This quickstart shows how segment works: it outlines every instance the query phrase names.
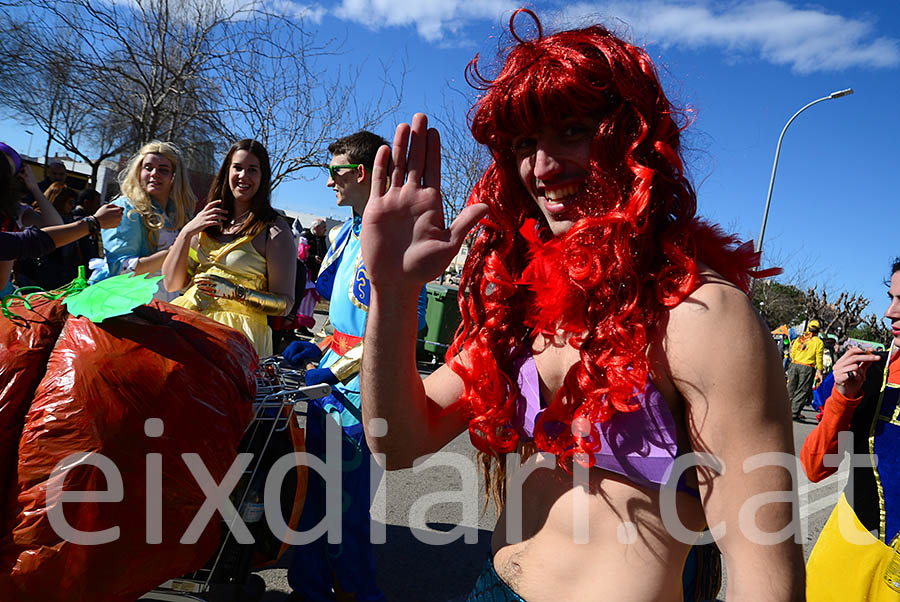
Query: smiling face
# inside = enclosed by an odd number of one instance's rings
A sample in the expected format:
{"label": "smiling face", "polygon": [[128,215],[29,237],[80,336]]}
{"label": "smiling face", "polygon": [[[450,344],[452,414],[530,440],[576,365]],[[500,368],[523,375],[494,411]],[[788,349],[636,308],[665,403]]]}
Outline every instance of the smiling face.
{"label": "smiling face", "polygon": [[154,200],[164,208],[171,192],[174,176],[174,166],[165,156],[155,153],[147,153],[143,158],[141,163],[140,178],[141,188]]}
{"label": "smiling face", "polygon": [[888,293],[890,300],[890,304],[885,313],[885,317],[891,320],[891,329],[895,347],[900,347],[900,271],[893,273],[890,282],[890,287]]}
{"label": "smiling face", "polygon": [[252,153],[246,150],[236,150],[232,156],[229,171],[229,186],[237,204],[248,205],[254,197],[259,189],[261,180],[261,168],[259,159]]}
{"label": "smiling face", "polygon": [[596,127],[593,119],[566,119],[558,126],[547,127],[538,132],[517,137],[513,141],[513,151],[516,157],[519,176],[524,186],[543,214],[554,236],[565,234],[579,218],[578,208],[579,196],[584,190],[590,173],[590,157],[591,143]]}

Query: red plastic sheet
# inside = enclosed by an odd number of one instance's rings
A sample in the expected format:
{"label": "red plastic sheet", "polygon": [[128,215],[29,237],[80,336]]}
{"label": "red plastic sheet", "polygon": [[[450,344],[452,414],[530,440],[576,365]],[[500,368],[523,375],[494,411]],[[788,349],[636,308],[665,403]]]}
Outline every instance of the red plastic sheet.
{"label": "red plastic sheet", "polygon": [[20,302],[15,302],[12,307],[18,317],[12,320],[0,317],[0,505],[0,541],[9,536],[16,513],[14,505],[8,505],[16,499],[12,491],[14,485],[19,437],[22,430],[24,417],[37,387],[45,372],[48,357],[68,315],[60,302],[37,298],[31,303],[32,309],[28,309]]}
{"label": "red plastic sheet", "polygon": [[[69,317],[47,361],[46,370],[26,416],[19,444],[16,521],[9,544],[0,552],[0,600],[35,601],[131,601],[163,581],[202,567],[220,543],[221,516],[215,513],[195,545],[179,542],[206,497],[181,455],[197,453],[215,482],[220,482],[230,466],[251,413],[255,389],[256,353],[243,335],[187,310],[154,301],[129,315],[95,324],[85,319]],[[52,526],[46,507],[59,502],[46,499],[49,477],[58,463],[74,453],[92,452],[108,459],[122,478],[123,500],[67,502],[62,507],[68,525],[86,533],[118,528],[116,540],[99,545],[80,545],[60,536]],[[66,491],[106,491],[112,484],[98,467],[70,460],[71,470],[52,479],[64,479]],[[162,517],[161,543],[147,543],[154,530],[147,520],[148,499],[161,501]],[[161,491],[146,486],[156,469],[148,468],[148,458],[161,464]],[[145,422],[151,418],[162,420],[163,432],[145,432]]]}

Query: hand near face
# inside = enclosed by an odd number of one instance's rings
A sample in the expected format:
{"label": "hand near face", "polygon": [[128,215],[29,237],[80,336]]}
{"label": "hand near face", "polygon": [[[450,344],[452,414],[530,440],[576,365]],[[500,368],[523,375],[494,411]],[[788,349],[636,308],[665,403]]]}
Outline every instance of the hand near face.
{"label": "hand near face", "polygon": [[23,183],[26,188],[29,192],[35,191],[40,192],[32,170],[28,165],[23,165],[22,168],[15,174]]}
{"label": "hand near face", "polygon": [[414,116],[411,126],[403,122],[397,127],[390,155],[386,146],[379,149],[373,168],[372,191],[364,212],[361,242],[363,258],[373,286],[390,287],[418,291],[422,284],[440,275],[458,251],[467,233],[488,210],[484,204],[472,205],[463,210],[449,228],[445,228],[440,183],[440,138],[436,129],[428,129],[426,115],[419,113]]}
{"label": "hand near face", "polygon": [[833,369],[835,388],[843,395],[848,398],[857,397],[861,390],[868,370],[871,364],[879,360],[878,356],[856,347],[850,347],[840,359],[834,364]]}
{"label": "hand near face", "polygon": [[187,223],[183,229],[188,235],[193,235],[203,231],[212,226],[220,225],[225,222],[226,213],[222,206],[222,201],[217,199],[207,203],[201,211],[191,220]]}

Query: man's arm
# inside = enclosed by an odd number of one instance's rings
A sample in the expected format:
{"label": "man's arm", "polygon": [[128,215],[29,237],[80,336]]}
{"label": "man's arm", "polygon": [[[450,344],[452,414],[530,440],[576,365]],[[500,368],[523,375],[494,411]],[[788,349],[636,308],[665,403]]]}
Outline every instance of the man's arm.
{"label": "man's arm", "polygon": [[97,226],[102,229],[108,229],[117,227],[121,221],[123,214],[122,208],[110,203],[99,208],[91,218],[85,218],[72,223],[47,227],[41,230],[51,237],[56,248],[66,245],[83,237],[90,233],[89,220],[95,220]]}
{"label": "man's arm", "polygon": [[[423,454],[436,451],[465,429],[468,419],[466,405],[460,401],[463,391],[462,380],[445,365],[422,382],[415,367],[415,339],[418,328],[417,305],[422,285],[442,273],[457,252],[466,234],[485,212],[484,205],[469,206],[460,214],[449,228],[445,228],[440,190],[440,139],[436,130],[428,130],[425,116],[417,113],[411,125],[398,125],[390,154],[385,146],[378,151],[373,169],[372,193],[364,212],[361,242],[364,261],[370,276],[371,292],[361,376],[362,409],[368,444],[373,453],[385,455],[384,462],[388,468],[407,467]],[[388,431],[385,435],[372,428],[374,418],[385,419]],[[393,171],[388,174],[389,160]]]}
{"label": "man's arm", "polygon": [[[100,208],[94,216],[63,225],[49,226],[43,229],[38,229],[33,226],[29,226],[22,232],[6,232],[0,233],[0,260],[6,260],[30,257],[38,257],[48,254],[57,248],[75,241],[89,234],[91,228],[89,221],[93,222],[96,227],[105,228],[113,227],[121,221],[122,209],[111,204]],[[3,287],[8,281],[9,272],[5,272]]]}
{"label": "man's arm", "polygon": [[[416,370],[415,345],[417,330],[417,292],[399,295],[398,291],[382,290],[373,286],[365,335],[360,384],[364,422],[368,444],[373,453],[384,454],[386,469],[408,468],[420,456],[437,451],[467,428],[469,415],[466,406],[459,401],[463,393],[463,381],[445,364],[423,381]],[[389,428],[385,436],[376,437],[377,431],[369,428],[372,418],[383,418]]]}
{"label": "man's arm", "polygon": [[[712,453],[724,466],[722,473],[698,468],[701,495],[708,524],[713,528],[723,522],[726,532],[716,540],[725,558],[728,580],[726,596],[729,601],[787,601],[804,599],[804,570],[802,548],[792,539],[799,523],[778,543],[761,542],[763,535],[778,532],[791,524],[798,499],[792,476],[794,461],[793,437],[786,391],[779,360],[766,329],[743,293],[722,280],[709,280],[670,313],[665,340],[665,351],[673,381],[685,400],[687,427],[694,452]],[[791,471],[760,455],[772,452],[781,454],[780,462],[790,461]],[[752,460],[762,461],[763,467],[745,470],[744,463]],[[771,502],[771,497],[788,500]]]}

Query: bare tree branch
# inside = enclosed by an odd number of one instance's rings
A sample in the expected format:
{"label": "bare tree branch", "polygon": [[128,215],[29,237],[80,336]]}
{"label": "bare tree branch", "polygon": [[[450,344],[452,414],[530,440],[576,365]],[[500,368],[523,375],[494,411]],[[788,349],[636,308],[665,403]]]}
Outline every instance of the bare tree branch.
{"label": "bare tree branch", "polygon": [[444,203],[445,222],[450,223],[465,207],[473,188],[490,164],[490,155],[486,148],[476,142],[473,138],[467,123],[467,110],[474,102],[474,94],[457,89],[448,84],[443,92],[441,108],[431,117],[440,129],[442,151],[441,190]]}
{"label": "bare tree branch", "polygon": [[214,165],[214,151],[239,138],[254,137],[267,146],[273,166],[273,186],[300,176],[300,166],[320,160],[327,140],[361,127],[373,127],[395,112],[401,100],[406,68],[404,62],[395,73],[392,65],[380,65],[380,86],[371,97],[360,97],[358,87],[369,74],[357,60],[347,62],[358,66],[339,69],[327,68],[326,63],[344,54],[340,39],[317,39],[302,18],[273,12],[260,0],[235,5],[217,0],[134,0],[129,3],[82,0],[16,0],[0,19],[0,103],[9,113],[38,126],[64,148],[92,164],[159,138],[177,142],[188,154],[193,167],[208,170]]}

